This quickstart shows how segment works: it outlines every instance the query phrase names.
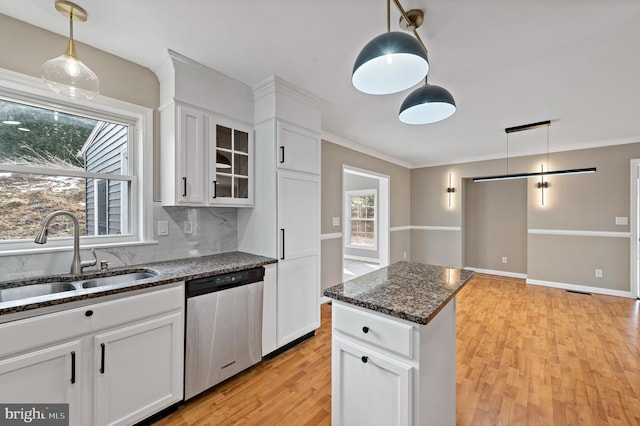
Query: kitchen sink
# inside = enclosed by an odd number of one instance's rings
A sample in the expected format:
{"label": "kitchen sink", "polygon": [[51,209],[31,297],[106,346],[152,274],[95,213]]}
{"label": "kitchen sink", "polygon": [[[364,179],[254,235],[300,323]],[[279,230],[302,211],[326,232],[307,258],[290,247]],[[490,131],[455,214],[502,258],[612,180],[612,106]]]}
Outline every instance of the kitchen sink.
{"label": "kitchen sink", "polygon": [[35,284],[17,287],[6,288],[0,289],[0,302],[10,301],[40,296],[69,291],[76,290],[77,288],[73,283],[69,282],[49,282],[51,283]]}
{"label": "kitchen sink", "polygon": [[127,273],[119,275],[110,276],[106,277],[101,277],[92,279],[82,282],[82,288],[91,288],[125,283],[154,277],[157,275],[155,273],[147,272],[136,272],[134,273]]}

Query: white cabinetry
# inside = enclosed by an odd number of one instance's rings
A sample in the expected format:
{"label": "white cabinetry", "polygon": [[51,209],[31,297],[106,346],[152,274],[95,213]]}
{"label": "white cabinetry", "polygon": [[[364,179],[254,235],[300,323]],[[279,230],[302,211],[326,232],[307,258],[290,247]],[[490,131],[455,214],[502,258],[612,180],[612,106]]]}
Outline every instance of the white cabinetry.
{"label": "white cabinetry", "polygon": [[206,122],[204,113],[197,109],[177,103],[169,106],[161,112],[161,130],[162,148],[160,153],[162,166],[160,175],[163,204],[168,206],[177,205],[193,206],[204,205],[206,201]]}
{"label": "white cabinetry", "polygon": [[[238,249],[279,259],[274,273],[266,271],[263,316],[263,356],[314,332],[320,325],[320,136],[320,101],[275,76],[254,87],[253,95],[255,108],[255,201],[253,209],[238,210]],[[269,285],[268,275],[272,277]]]}
{"label": "white cabinetry", "polygon": [[177,366],[176,361],[181,359],[181,345],[176,344],[175,339],[183,326],[182,313],[178,312],[140,323],[99,334],[94,337],[94,364],[99,366],[94,382],[95,416],[95,424],[100,425],[132,424],[172,404],[181,393],[176,391],[183,387],[176,370]]}
{"label": "white cabinetry", "polygon": [[301,127],[278,120],[277,129],[278,161],[277,165],[279,169],[285,169],[315,174],[320,174],[320,162],[318,161],[320,157],[320,145],[318,135]]}
{"label": "white cabinetry", "polygon": [[320,290],[318,277],[319,273],[319,213],[318,204],[320,184],[318,175],[278,170],[278,225],[280,233],[279,246],[277,313],[277,345],[281,346],[319,328],[319,296]]}
{"label": "white cabinetry", "polygon": [[251,127],[241,122],[225,118],[205,110],[175,101],[161,111],[161,193],[163,206],[221,206],[246,207],[253,205],[253,131]]}
{"label": "white cabinetry", "polygon": [[82,388],[79,376],[80,360],[82,356],[81,340],[73,340],[68,342],[49,346],[41,349],[0,360],[0,402],[5,403],[69,403],[69,414],[72,419],[80,419],[82,400]]}
{"label": "white cabinetry", "polygon": [[0,349],[0,400],[4,402],[50,403],[69,403],[70,425],[133,424],[181,400],[183,395],[184,285],[179,283],[157,290],[150,290],[112,300],[6,323],[0,325],[0,341],[4,342]]}
{"label": "white cabinetry", "polygon": [[426,325],[420,325],[334,300],[332,311],[332,425],[435,425],[442,426],[455,425],[455,299],[453,299]]}
{"label": "white cabinetry", "polygon": [[347,425],[366,425],[370,426],[407,425],[411,424],[411,379],[412,367],[405,362],[386,356],[376,351],[337,337],[332,342],[333,354],[333,362],[332,369],[339,368],[342,374],[335,376],[337,381],[333,383],[332,393],[336,402],[332,409],[333,415],[332,424],[336,426]]}

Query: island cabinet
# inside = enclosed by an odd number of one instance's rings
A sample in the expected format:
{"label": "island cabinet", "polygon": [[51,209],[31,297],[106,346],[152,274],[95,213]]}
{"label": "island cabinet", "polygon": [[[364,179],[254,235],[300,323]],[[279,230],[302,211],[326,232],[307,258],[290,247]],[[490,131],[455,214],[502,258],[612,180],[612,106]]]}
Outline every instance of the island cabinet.
{"label": "island cabinet", "polygon": [[456,294],[474,273],[469,271],[410,262],[399,262],[325,290],[324,295],[333,298],[332,309],[332,424],[336,426],[367,425],[427,425],[440,426],[455,425],[456,399],[455,363],[456,359]]}
{"label": "island cabinet", "polygon": [[69,425],[129,425],[140,421],[183,399],[184,285],[178,282],[160,290],[153,290],[106,301],[0,324],[0,400],[4,403],[29,403],[34,404],[69,403]]}
{"label": "island cabinet", "polygon": [[428,325],[420,325],[338,302],[333,303],[333,337],[332,360],[333,382],[332,391],[334,400],[332,425],[455,425],[455,299],[452,299]]}

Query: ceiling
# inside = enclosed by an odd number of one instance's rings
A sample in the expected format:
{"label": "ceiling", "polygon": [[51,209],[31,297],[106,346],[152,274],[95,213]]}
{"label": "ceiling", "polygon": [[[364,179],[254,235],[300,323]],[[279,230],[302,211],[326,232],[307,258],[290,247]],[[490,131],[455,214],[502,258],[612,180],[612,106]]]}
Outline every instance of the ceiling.
{"label": "ceiling", "polygon": [[[419,8],[425,11],[425,24],[418,30],[428,49],[431,66],[428,82],[445,87],[454,95],[458,109],[454,116],[439,123],[417,126],[402,124],[397,118],[399,106],[411,90],[394,95],[374,96],[359,93],[350,83],[353,62],[362,47],[371,39],[386,30],[386,2],[382,0],[75,0],[90,13],[88,22],[75,24],[74,33],[77,40],[155,70],[170,49],[252,86],[274,74],[322,99],[322,126],[326,138],[361,145],[364,151],[373,150],[410,167],[505,157],[507,146],[511,155],[545,151],[547,139],[542,143],[510,135],[508,142],[503,128],[550,119],[549,142],[552,151],[640,141],[640,1],[631,0],[400,0],[405,9]],[[54,10],[54,0],[0,0],[1,13],[66,36],[69,24]],[[398,13],[392,1],[392,30],[398,30]]]}

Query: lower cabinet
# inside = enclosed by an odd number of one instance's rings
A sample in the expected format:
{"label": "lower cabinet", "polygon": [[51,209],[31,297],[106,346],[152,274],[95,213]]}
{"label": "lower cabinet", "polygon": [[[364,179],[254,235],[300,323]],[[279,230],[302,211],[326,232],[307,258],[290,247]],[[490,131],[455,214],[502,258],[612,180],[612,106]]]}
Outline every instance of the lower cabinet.
{"label": "lower cabinet", "polygon": [[181,333],[183,325],[181,313],[175,313],[151,320],[99,334],[94,337],[94,366],[98,366],[94,381],[94,413],[96,425],[124,425],[134,423],[170,405],[182,396],[181,369],[183,365],[175,362],[182,357],[181,346],[176,344],[176,339]]}
{"label": "lower cabinet", "polygon": [[0,325],[0,403],[38,404],[69,403],[69,425],[130,425],[140,421],[183,399],[184,302],[184,284],[180,284],[123,297],[117,299],[7,323]]}
{"label": "lower cabinet", "polygon": [[333,426],[385,425],[455,426],[456,391],[455,386],[455,343],[456,329],[455,320],[456,302],[454,298],[425,326],[335,300],[332,305],[332,422]]}
{"label": "lower cabinet", "polygon": [[75,419],[74,424],[81,424],[80,420],[82,401],[82,384],[79,378],[80,360],[82,356],[81,340],[74,340],[67,343],[59,344],[5,359],[0,361],[0,402],[7,403],[35,404],[40,403],[69,403],[69,415],[71,419]]}
{"label": "lower cabinet", "polygon": [[412,366],[386,356],[368,348],[352,343],[337,337],[332,341],[332,370],[342,373],[334,376],[332,386],[332,397],[334,401],[332,420],[334,425],[366,425],[370,426],[407,425],[411,424],[412,411],[411,406],[411,384]]}

